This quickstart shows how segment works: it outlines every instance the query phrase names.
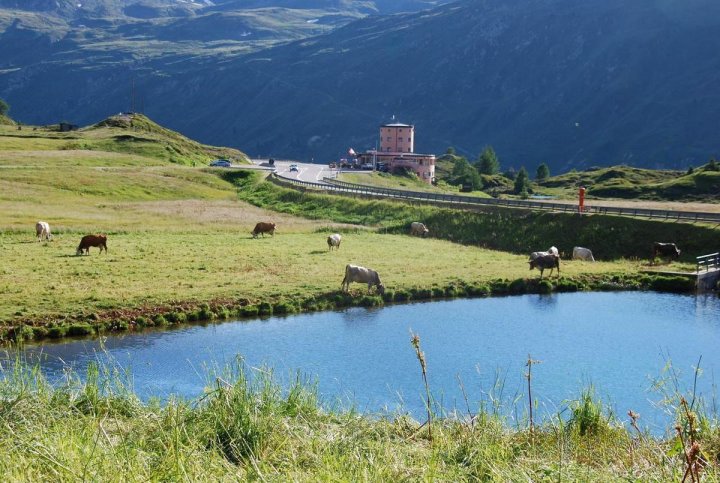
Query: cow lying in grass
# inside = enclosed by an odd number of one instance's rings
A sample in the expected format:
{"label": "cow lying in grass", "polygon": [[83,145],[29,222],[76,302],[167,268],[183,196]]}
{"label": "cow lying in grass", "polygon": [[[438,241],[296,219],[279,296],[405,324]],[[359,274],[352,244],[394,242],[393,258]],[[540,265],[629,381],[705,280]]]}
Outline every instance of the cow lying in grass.
{"label": "cow lying in grass", "polygon": [[348,264],[345,270],[345,276],[341,285],[341,290],[346,292],[349,291],[349,285],[354,282],[361,283],[367,283],[369,293],[374,285],[375,286],[379,294],[383,295],[385,291],[385,287],[381,282],[378,273],[374,270],[359,266]]}
{"label": "cow lying in grass", "polygon": [[106,254],[107,252],[107,244],[106,246],[107,239],[107,235],[87,235],[82,238],[80,243],[76,251],[76,255],[81,255],[84,251],[88,256],[90,247],[99,247],[101,254],[104,248]]}

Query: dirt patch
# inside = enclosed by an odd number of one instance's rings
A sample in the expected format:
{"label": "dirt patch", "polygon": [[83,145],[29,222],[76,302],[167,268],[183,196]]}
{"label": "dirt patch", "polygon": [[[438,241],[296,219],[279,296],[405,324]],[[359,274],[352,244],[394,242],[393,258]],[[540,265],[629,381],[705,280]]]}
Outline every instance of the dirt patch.
{"label": "dirt patch", "polygon": [[137,210],[165,217],[185,220],[193,224],[210,225],[228,225],[235,228],[239,225],[251,226],[260,221],[270,221],[276,223],[279,231],[307,231],[316,228],[328,227],[333,228],[363,228],[356,225],[337,223],[327,220],[313,220],[280,213],[260,208],[240,201],[222,200],[213,201],[205,200],[174,200],[172,201],[159,201],[135,203],[126,203],[114,205],[115,208],[122,210]]}

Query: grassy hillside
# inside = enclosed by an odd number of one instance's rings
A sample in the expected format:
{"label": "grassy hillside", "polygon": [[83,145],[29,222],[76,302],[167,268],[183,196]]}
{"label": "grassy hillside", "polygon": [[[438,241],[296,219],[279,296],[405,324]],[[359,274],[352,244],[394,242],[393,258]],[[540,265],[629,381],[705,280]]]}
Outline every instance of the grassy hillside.
{"label": "grassy hillside", "polygon": [[158,125],[142,114],[112,116],[92,126],[69,132],[59,132],[59,125],[41,126],[24,126],[21,131],[8,126],[0,126],[0,165],[11,165],[66,166],[70,165],[91,166],[153,165],[158,164],[203,165],[214,159],[225,158],[237,163],[247,162],[247,156],[238,150],[204,145]]}
{"label": "grassy hillside", "polygon": [[[622,165],[607,167],[595,167],[584,170],[573,170],[541,180],[531,179],[530,186],[530,193],[548,196],[558,199],[577,199],[578,188],[582,186],[586,188],[586,198],[591,199],[613,199],[694,202],[717,203],[720,199],[720,165],[714,160],[704,165],[680,171],[676,170],[648,169]],[[514,181],[502,175],[482,175],[483,191],[495,196],[514,196]],[[450,179],[456,156],[444,155],[439,160],[436,175],[440,181]]]}
{"label": "grassy hillside", "polygon": [[599,168],[583,171],[575,171],[550,178],[536,184],[535,192],[572,198],[576,197],[578,187],[585,186],[587,190],[586,195],[590,197],[676,201],[693,201],[716,202],[720,199],[720,169],[715,162],[711,162],[698,168],[684,171],[639,169],[627,166],[615,166],[607,168]]}

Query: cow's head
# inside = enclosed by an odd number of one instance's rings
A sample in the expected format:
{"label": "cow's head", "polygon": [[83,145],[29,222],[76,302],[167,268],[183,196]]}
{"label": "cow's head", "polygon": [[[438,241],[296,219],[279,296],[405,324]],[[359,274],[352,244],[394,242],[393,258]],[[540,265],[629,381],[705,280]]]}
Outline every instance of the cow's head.
{"label": "cow's head", "polygon": [[532,260],[528,262],[529,264],[529,269],[531,270],[535,268],[535,260]]}
{"label": "cow's head", "polygon": [[380,283],[378,284],[377,285],[377,290],[380,295],[384,295],[385,291],[385,287],[384,284]]}

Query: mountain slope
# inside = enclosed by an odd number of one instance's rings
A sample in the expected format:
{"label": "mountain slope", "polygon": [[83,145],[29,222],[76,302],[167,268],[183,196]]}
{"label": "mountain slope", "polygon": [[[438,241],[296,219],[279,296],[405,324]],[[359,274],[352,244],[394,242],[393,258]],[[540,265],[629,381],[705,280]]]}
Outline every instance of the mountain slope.
{"label": "mountain slope", "polygon": [[[416,124],[416,150],[442,152],[451,144],[464,154],[475,155],[487,144],[493,144],[504,166],[533,166],[546,161],[555,173],[574,167],[623,163],[651,167],[678,167],[705,161],[718,151],[714,124],[720,113],[720,58],[715,53],[720,50],[720,4],[714,0],[588,0],[582,3],[569,0],[463,0],[428,12],[362,19],[319,37],[305,39],[246,56],[227,57],[220,62],[198,63],[184,56],[170,66],[145,65],[136,71],[138,88],[147,99],[146,112],[164,124],[210,143],[240,146],[251,153],[328,161],[352,146],[359,150],[375,146],[378,124],[396,115],[400,120]],[[128,96],[127,84],[117,85],[111,67],[101,66],[101,73],[91,79],[81,71],[52,71],[64,76],[63,85],[49,88],[35,77],[14,85],[12,74],[0,84],[0,93],[10,100],[18,117],[25,113],[14,96],[37,91],[34,101],[51,112],[77,116],[101,104],[106,110]]]}
{"label": "mountain slope", "polygon": [[184,96],[186,109],[196,111],[195,124],[212,126],[212,133],[201,131],[196,134],[215,143],[232,138],[253,153],[277,152],[308,158],[327,158],[343,152],[349,144],[362,149],[375,145],[377,125],[394,114],[417,125],[417,146],[420,151],[440,151],[453,144],[462,152],[475,154],[486,144],[493,144],[506,164],[531,166],[547,161],[554,170],[620,162],[656,167],[672,167],[705,160],[717,151],[714,122],[720,112],[720,87],[712,74],[720,71],[720,39],[714,33],[720,25],[720,3],[702,0],[683,2],[644,0],[628,4],[619,0],[592,0],[587,2],[523,0],[510,4],[497,0],[472,0],[405,17],[369,18],[353,23],[329,35],[265,51],[222,69],[221,74],[196,76],[193,81],[204,84],[204,102],[221,97],[243,108],[243,117],[226,110],[203,111],[191,96]]}

